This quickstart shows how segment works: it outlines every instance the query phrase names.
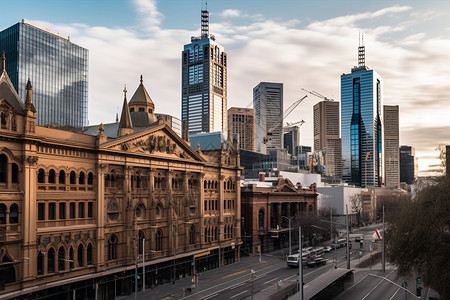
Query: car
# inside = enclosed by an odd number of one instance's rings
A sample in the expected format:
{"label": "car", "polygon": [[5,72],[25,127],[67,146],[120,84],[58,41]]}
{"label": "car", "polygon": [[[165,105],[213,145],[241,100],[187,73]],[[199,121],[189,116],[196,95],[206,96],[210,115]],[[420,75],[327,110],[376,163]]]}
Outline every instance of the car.
{"label": "car", "polygon": [[315,267],[320,265],[324,265],[326,264],[326,260],[322,257],[317,257],[307,262],[308,267]]}
{"label": "car", "polygon": [[330,252],[333,248],[329,246],[325,246],[323,250],[325,252]]}

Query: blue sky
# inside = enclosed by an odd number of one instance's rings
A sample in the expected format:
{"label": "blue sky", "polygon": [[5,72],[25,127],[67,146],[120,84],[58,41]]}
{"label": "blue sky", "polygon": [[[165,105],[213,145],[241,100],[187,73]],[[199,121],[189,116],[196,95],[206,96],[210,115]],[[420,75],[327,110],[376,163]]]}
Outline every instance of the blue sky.
{"label": "blue sky", "polygon": [[[368,1],[232,0],[210,0],[207,7],[210,12],[210,30],[228,54],[228,106],[250,106],[252,101],[252,88],[261,81],[284,82],[285,108],[305,94],[301,88],[317,91],[326,96],[340,100],[340,75],[348,72],[357,62],[358,34],[363,32],[366,49],[366,65],[378,72],[384,79],[384,104],[400,105],[400,143],[414,146],[419,157],[419,167],[423,172],[437,164],[435,148],[441,143],[450,144],[450,108],[448,104],[450,92],[450,1]],[[90,124],[113,122],[121,107],[123,85],[132,94],[139,83],[139,75],[143,75],[145,85],[155,103],[156,111],[180,116],[181,106],[181,51],[192,35],[199,35],[201,0],[114,0],[108,1],[70,0],[16,0],[2,3],[1,29],[7,28],[24,18],[66,36],[70,36],[72,42],[89,49],[89,116]],[[309,96],[286,121],[293,122],[303,119],[307,122],[301,128],[301,144],[312,145],[312,106],[321,99]]]}

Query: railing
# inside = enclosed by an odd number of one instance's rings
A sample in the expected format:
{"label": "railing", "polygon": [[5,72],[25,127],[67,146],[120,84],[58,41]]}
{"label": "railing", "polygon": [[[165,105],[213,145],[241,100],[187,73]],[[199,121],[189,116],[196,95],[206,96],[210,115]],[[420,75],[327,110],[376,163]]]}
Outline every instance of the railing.
{"label": "railing", "polygon": [[37,187],[38,191],[95,191],[94,186],[92,185],[88,185],[68,184],[60,184],[46,183],[48,184],[42,183],[38,183]]}

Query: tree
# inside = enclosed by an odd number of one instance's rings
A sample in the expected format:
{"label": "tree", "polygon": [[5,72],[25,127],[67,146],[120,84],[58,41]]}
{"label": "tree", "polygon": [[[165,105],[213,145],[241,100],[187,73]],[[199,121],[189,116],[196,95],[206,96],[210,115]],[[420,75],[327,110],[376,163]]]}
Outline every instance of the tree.
{"label": "tree", "polygon": [[319,216],[313,213],[307,213],[301,214],[296,215],[295,220],[296,224],[302,227],[302,236],[304,236],[304,241],[307,240],[311,243],[309,244],[311,245],[315,244],[313,243],[318,233],[325,237],[328,237],[330,234],[330,230],[327,228],[330,228],[330,224],[321,220]]}
{"label": "tree", "polygon": [[442,178],[438,184],[433,186],[427,187],[418,193],[416,199],[408,205],[402,207],[397,214],[396,218],[392,218],[386,233],[387,249],[387,256],[389,260],[398,266],[400,275],[410,275],[415,273],[422,278],[424,283],[437,291],[443,299],[450,299],[450,265],[449,261],[450,255],[450,179],[446,178]]}
{"label": "tree", "polygon": [[[439,151],[439,153],[440,165],[437,166],[438,168],[436,171],[443,174],[444,176],[446,173],[446,145],[444,144],[439,144],[437,148],[434,150]],[[437,165],[433,165],[435,166]]]}
{"label": "tree", "polygon": [[361,220],[361,215],[362,205],[361,194],[359,193],[351,196],[350,196],[349,200],[352,214],[353,213],[355,213],[356,217],[357,226],[360,226]]}

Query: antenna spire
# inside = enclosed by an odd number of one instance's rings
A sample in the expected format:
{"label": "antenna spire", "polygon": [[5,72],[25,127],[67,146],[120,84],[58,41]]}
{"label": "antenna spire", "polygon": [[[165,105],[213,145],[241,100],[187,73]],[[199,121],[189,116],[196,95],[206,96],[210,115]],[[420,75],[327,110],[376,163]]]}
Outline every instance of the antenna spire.
{"label": "antenna spire", "polygon": [[209,13],[207,9],[207,2],[206,0],[206,5],[204,11],[202,8],[201,15],[201,37],[204,38],[209,36]]}
{"label": "antenna spire", "polygon": [[358,51],[358,67],[365,67],[365,52],[364,39],[364,35],[360,35]]}

